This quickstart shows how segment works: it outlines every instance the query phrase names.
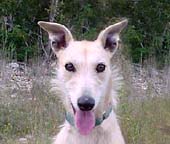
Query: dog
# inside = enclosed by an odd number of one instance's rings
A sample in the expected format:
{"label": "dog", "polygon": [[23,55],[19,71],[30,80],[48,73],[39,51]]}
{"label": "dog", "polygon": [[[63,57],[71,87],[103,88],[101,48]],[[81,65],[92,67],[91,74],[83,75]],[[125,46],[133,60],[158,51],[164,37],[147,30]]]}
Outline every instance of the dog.
{"label": "dog", "polygon": [[49,37],[51,45],[53,51],[57,57],[57,74],[56,78],[52,80],[53,90],[61,92],[61,98],[66,110],[66,115],[65,113],[66,120],[57,136],[55,138],[53,144],[125,144],[125,143],[116,115],[115,110],[117,103],[117,93],[120,87],[122,78],[119,74],[118,70],[112,66],[111,60],[119,46],[120,37],[120,33],[126,26],[128,22],[126,19],[115,24],[111,25],[100,32],[96,40],[92,41],[75,41],[71,33],[68,28],[63,25],[56,23],[40,21],[38,23],[42,29],[48,32]]}

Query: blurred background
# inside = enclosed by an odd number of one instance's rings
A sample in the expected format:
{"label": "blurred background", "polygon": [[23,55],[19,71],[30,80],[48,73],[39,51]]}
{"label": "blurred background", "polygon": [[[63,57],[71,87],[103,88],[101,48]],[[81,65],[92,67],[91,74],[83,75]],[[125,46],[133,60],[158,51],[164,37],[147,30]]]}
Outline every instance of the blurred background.
{"label": "blurred background", "polygon": [[120,98],[120,104],[117,111],[126,142],[130,144],[170,144],[170,0],[106,0],[48,0],[0,0],[0,144],[50,144],[53,136],[57,133],[59,124],[61,124],[64,118],[63,114],[64,110],[60,101],[56,95],[50,92],[50,81],[55,75],[54,70],[56,59],[50,48],[47,33],[40,29],[36,22],[41,20],[55,22],[63,24],[69,28],[76,39],[80,40],[85,39],[90,40],[94,40],[102,29],[125,18],[129,20],[128,27],[123,32],[121,37],[122,41],[121,47],[113,59],[114,64],[121,68],[121,73],[124,77],[124,83],[120,91],[119,100]]}

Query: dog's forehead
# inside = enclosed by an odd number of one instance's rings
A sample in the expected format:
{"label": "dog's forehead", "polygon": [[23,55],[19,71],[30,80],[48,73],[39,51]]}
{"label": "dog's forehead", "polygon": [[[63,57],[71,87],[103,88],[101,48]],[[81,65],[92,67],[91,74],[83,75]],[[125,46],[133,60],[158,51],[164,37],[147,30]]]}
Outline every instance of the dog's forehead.
{"label": "dog's forehead", "polygon": [[108,60],[108,56],[107,53],[99,42],[95,41],[73,41],[75,42],[71,42],[67,48],[63,51],[61,56],[65,58],[63,59],[66,61],[74,61],[78,63],[82,63],[87,62],[91,63],[106,62]]}

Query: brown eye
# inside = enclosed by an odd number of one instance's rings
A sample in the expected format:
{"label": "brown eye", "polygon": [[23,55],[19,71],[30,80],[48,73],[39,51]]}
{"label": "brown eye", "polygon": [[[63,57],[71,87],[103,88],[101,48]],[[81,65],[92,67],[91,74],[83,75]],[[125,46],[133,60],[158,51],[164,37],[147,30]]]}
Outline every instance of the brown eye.
{"label": "brown eye", "polygon": [[96,68],[96,71],[99,73],[104,71],[106,66],[102,63],[99,63]]}
{"label": "brown eye", "polygon": [[69,63],[65,64],[65,69],[70,72],[75,72],[76,70],[73,64],[72,63]]}

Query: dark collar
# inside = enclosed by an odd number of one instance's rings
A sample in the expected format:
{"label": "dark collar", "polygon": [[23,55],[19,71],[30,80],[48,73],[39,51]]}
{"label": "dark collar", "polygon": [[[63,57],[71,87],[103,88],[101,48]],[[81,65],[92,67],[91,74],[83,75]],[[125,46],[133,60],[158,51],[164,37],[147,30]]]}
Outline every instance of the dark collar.
{"label": "dark collar", "polygon": [[[110,106],[108,108],[103,114],[101,118],[96,118],[95,125],[95,127],[101,124],[102,124],[103,121],[108,118],[113,108],[114,107]],[[69,123],[70,125],[75,126],[74,118],[72,114],[68,112],[66,112],[65,115],[66,119]]]}

